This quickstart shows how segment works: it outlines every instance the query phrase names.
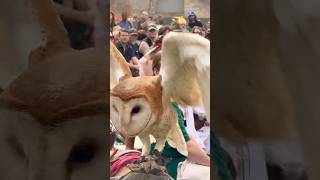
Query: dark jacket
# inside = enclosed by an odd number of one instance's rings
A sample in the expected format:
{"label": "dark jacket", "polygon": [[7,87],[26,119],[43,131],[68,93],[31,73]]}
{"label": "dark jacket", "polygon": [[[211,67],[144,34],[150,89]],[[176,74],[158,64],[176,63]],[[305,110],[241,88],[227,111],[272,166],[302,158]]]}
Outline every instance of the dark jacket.
{"label": "dark jacket", "polygon": [[[136,57],[136,55],[134,51],[134,47],[133,49],[132,45],[128,45],[125,47],[120,43],[116,45],[118,49],[124,57],[129,64],[130,62],[132,58],[132,57]],[[131,72],[133,77],[139,76],[139,70],[130,67]]]}
{"label": "dark jacket", "polygon": [[116,46],[121,53],[124,57],[128,63],[130,62],[131,58],[135,56],[135,54],[132,46],[131,45],[127,45],[125,48],[120,42],[119,44],[116,45],[118,46]]}
{"label": "dark jacket", "polygon": [[194,20],[196,21],[191,22],[190,20],[188,24],[188,25],[191,30],[194,26],[203,27],[203,24],[201,23],[202,22],[196,19]]}

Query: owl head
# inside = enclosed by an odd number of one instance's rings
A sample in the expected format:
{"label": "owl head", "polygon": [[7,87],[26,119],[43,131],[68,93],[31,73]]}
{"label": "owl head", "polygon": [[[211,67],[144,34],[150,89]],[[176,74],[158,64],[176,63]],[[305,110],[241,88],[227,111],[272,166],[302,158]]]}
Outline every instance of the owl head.
{"label": "owl head", "polygon": [[105,53],[93,49],[88,50],[66,52],[47,58],[42,62],[33,65],[24,72],[5,89],[0,96],[0,143],[1,147],[0,154],[1,161],[0,166],[0,179],[6,180],[13,179],[48,179],[101,179],[105,174],[105,158],[107,146],[106,125],[108,104],[107,103],[107,91],[105,87],[107,83]]}
{"label": "owl head", "polygon": [[132,77],[121,80],[110,92],[110,114],[114,124],[118,131],[122,132],[125,136],[135,136],[141,133],[148,128],[158,120],[161,114],[163,109],[162,104],[161,81],[161,76],[144,76],[140,77]]}
{"label": "owl head", "polygon": [[12,82],[8,85],[0,95],[0,159],[0,180],[19,180],[23,179],[38,180],[45,180],[62,179],[66,180],[97,179],[106,178],[106,154],[107,146],[106,125],[108,105],[107,100],[107,76],[108,72],[105,50],[94,48],[77,51],[70,48],[68,36],[58,15],[52,6],[52,0],[30,0],[32,5],[34,18],[39,24],[42,29],[46,42],[29,54],[30,66]]}

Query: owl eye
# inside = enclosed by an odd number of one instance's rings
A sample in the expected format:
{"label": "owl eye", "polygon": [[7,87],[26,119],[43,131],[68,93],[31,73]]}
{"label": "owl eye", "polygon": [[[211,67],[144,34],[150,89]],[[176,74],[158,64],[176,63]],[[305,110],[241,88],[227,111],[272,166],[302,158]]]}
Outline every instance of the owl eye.
{"label": "owl eye", "polygon": [[140,112],[141,109],[140,106],[135,106],[132,110],[131,112],[132,114],[136,114]]}
{"label": "owl eye", "polygon": [[93,158],[96,152],[95,148],[89,145],[82,145],[75,147],[70,154],[69,159],[68,161],[72,163],[86,163],[90,162]]}

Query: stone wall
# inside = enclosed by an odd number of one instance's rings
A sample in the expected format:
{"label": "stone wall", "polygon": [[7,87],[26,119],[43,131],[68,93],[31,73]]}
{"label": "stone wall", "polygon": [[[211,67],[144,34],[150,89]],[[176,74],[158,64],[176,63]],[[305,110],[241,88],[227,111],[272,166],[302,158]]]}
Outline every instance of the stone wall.
{"label": "stone wall", "polygon": [[148,10],[149,8],[149,0],[111,0],[110,3],[110,10],[115,13],[116,19],[118,19],[118,21],[121,17],[121,13],[125,11],[131,16],[136,15],[140,15],[140,12],[143,10]]}
{"label": "stone wall", "polygon": [[[132,16],[134,15],[138,15],[139,16],[141,11],[144,10],[150,10],[149,14],[157,13],[155,14],[165,16],[180,15],[186,15],[189,10],[192,9],[194,10],[199,18],[203,18],[205,19],[210,18],[210,0],[184,0],[184,12],[182,12],[174,14],[167,13],[155,12],[156,7],[160,0],[111,0],[110,3],[110,7],[111,11],[115,12],[116,15],[118,19],[121,18],[121,12],[126,11]],[[170,7],[170,3],[168,3],[168,7]]]}

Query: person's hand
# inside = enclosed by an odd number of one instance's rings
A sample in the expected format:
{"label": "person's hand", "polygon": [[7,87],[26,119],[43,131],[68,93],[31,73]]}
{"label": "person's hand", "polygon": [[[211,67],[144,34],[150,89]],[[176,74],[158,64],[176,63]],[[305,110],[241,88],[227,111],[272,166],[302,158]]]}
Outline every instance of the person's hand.
{"label": "person's hand", "polygon": [[140,67],[139,72],[140,70],[140,75],[149,76],[153,76],[152,61],[152,60],[150,56],[151,55],[147,55],[143,57],[139,60],[140,64]]}
{"label": "person's hand", "polygon": [[129,63],[128,62],[129,66],[129,67],[139,70],[140,68],[140,63],[136,63],[132,61]]}
{"label": "person's hand", "polygon": [[133,64],[136,65],[140,65],[139,59],[137,57],[133,57],[132,60]]}

